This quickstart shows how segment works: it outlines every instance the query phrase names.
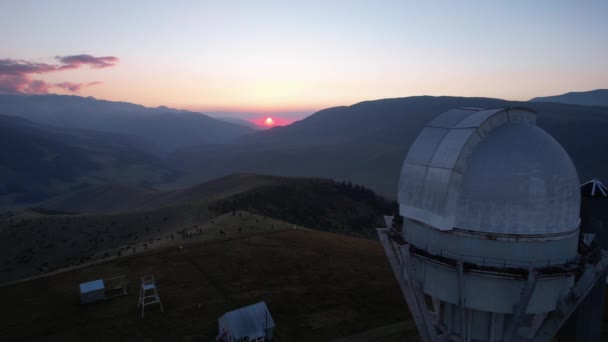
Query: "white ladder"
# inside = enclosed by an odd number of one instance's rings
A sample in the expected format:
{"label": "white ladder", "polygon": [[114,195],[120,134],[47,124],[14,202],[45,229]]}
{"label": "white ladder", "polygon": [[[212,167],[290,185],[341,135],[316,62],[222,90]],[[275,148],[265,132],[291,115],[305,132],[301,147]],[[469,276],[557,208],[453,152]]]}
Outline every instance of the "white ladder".
{"label": "white ladder", "polygon": [[162,312],[164,312],[160,298],[158,294],[155,278],[151,275],[141,277],[141,282],[139,298],[138,303],[138,308],[141,307],[142,311],[142,319],[144,316],[144,310],[146,305],[154,304],[158,303]]}

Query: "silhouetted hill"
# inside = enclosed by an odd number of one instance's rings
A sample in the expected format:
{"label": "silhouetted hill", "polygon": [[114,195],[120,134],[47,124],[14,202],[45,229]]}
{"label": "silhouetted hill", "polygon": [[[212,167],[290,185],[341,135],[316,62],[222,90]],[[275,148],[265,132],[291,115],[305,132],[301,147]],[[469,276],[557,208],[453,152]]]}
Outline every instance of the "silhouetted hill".
{"label": "silhouetted hill", "polygon": [[0,145],[2,149],[0,156],[0,204],[9,205],[13,203],[26,203],[36,202],[62,192],[89,184],[102,184],[106,182],[141,185],[165,182],[176,174],[157,158],[142,151],[140,142],[135,139],[111,133],[103,133],[87,130],[57,128],[35,123],[19,117],[0,115]]}
{"label": "silhouetted hill", "polygon": [[538,112],[538,124],[556,138],[572,156],[582,180],[608,174],[608,155],[596,152],[608,149],[608,141],[604,138],[608,129],[608,107],[592,107],[553,103],[533,102],[516,102],[487,98],[443,97],[420,96],[362,102],[351,106],[325,109],[291,125],[271,129],[240,138],[238,142],[227,146],[201,146],[182,149],[173,154],[171,158],[172,163],[190,171],[194,181],[209,179],[233,172],[246,172],[292,176],[309,176],[349,180],[369,187],[389,197],[395,197],[401,165],[410,145],[425,124],[441,113],[457,107],[499,108],[513,106],[530,108]]}
{"label": "silhouetted hill", "polygon": [[530,100],[532,102],[548,102],[561,103],[582,105],[589,106],[608,106],[608,89],[599,89],[595,90],[582,92],[571,92],[560,95],[543,97],[536,97]]}
{"label": "silhouetted hill", "polygon": [[245,210],[304,226],[317,228],[325,231],[375,238],[377,233],[369,227],[379,227],[383,225],[382,220],[383,215],[397,212],[397,203],[392,203],[377,195],[372,191],[361,186],[345,182],[337,182],[325,179],[306,179],[292,178],[276,184],[260,186],[245,192],[238,193],[228,198],[215,202],[211,208],[221,213],[228,213],[237,210]]}
{"label": "silhouetted hill", "polygon": [[100,100],[89,97],[85,97],[61,95],[0,95],[0,113],[23,117],[36,122],[67,128],[79,128],[118,133],[139,137],[146,140],[150,146],[150,150],[157,149],[168,151],[174,148],[198,144],[209,144],[224,143],[252,131],[252,129],[241,125],[237,125],[215,119],[203,114],[163,107],[149,108],[131,103]]}
{"label": "silhouetted hill", "polygon": [[261,127],[250,121],[236,117],[216,117],[216,119],[234,124],[239,125],[245,126],[255,130],[261,130],[265,129]]}

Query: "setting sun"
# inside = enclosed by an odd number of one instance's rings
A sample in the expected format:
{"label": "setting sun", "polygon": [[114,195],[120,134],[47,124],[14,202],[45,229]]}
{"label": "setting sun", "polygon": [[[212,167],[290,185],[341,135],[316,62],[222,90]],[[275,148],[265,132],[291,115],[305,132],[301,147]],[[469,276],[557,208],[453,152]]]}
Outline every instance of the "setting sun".
{"label": "setting sun", "polygon": [[274,125],[275,123],[275,122],[271,117],[267,117],[264,122],[265,125],[270,126]]}

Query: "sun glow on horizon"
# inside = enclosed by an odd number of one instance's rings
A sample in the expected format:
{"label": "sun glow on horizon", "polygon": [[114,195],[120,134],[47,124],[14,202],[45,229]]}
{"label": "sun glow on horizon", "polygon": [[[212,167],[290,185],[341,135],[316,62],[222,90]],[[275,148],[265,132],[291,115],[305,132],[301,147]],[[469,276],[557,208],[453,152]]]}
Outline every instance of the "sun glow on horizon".
{"label": "sun glow on horizon", "polygon": [[263,129],[268,129],[279,126],[284,126],[289,125],[298,120],[294,118],[285,117],[279,116],[272,116],[266,116],[249,119],[249,121],[253,123],[259,127]]}
{"label": "sun glow on horizon", "polygon": [[267,126],[272,126],[276,123],[275,122],[271,117],[267,117],[264,121],[264,124]]}

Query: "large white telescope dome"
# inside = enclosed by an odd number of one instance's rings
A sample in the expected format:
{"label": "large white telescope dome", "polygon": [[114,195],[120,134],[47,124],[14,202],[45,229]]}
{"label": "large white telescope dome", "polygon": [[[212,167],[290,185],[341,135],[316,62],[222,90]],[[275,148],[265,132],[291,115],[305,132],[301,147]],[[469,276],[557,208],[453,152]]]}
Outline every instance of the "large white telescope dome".
{"label": "large white telescope dome", "polygon": [[[464,108],[451,110],[438,116],[423,129],[410,148],[403,165],[398,192],[400,210],[403,220],[386,218],[387,229],[378,229],[379,236],[419,331],[421,340],[427,342],[454,341],[550,341],[574,310],[587,314],[587,303],[602,302],[599,294],[603,293],[608,263],[606,255],[595,250],[589,235],[579,240],[579,225],[580,195],[578,175],[570,157],[558,142],[536,125],[536,114],[528,110],[513,108],[489,110]],[[587,329],[586,316],[577,318],[577,329]]]}
{"label": "large white telescope dome", "polygon": [[579,179],[572,161],[567,153],[557,141],[536,125],[536,114],[528,110],[507,108],[494,110],[466,109],[455,109],[442,114],[428,124],[413,143],[403,164],[398,195],[401,215],[442,231],[456,230],[468,234],[484,236],[539,238],[557,239],[561,236],[571,235],[578,229],[580,200]]}

